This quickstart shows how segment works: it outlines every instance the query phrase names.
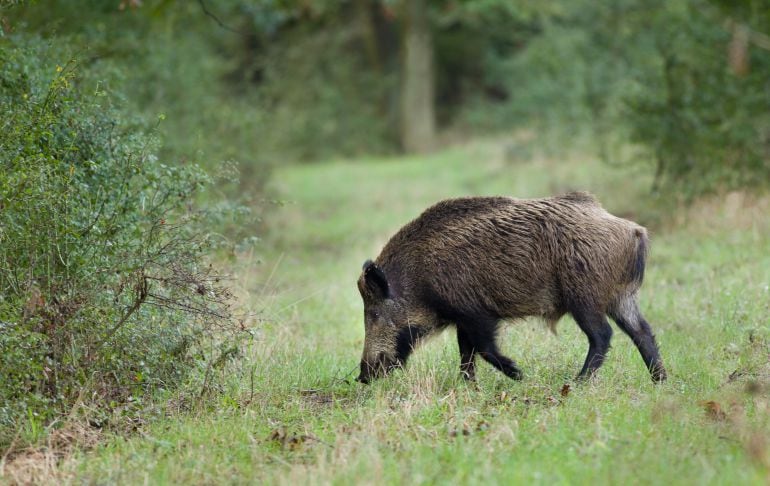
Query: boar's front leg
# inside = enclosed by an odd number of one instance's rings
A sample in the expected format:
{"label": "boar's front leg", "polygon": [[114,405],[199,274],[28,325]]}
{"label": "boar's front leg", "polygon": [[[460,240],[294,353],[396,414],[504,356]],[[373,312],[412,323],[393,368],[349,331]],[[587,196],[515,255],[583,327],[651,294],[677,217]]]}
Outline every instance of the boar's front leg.
{"label": "boar's front leg", "polygon": [[494,344],[486,350],[479,353],[486,361],[509,377],[515,380],[520,380],[523,378],[523,374],[515,362],[511,359],[501,354]]}
{"label": "boar's front leg", "polygon": [[457,323],[459,340],[461,331],[472,345],[472,350],[477,353],[486,361],[509,377],[516,380],[521,380],[524,375],[513,360],[501,354],[497,347],[495,339],[498,321],[498,319],[491,318],[487,319],[477,317],[473,319],[461,320]]}
{"label": "boar's front leg", "polygon": [[470,338],[462,328],[458,326],[457,329],[457,336],[460,353],[460,370],[463,377],[467,380],[471,381],[475,380],[475,363],[476,351]]}

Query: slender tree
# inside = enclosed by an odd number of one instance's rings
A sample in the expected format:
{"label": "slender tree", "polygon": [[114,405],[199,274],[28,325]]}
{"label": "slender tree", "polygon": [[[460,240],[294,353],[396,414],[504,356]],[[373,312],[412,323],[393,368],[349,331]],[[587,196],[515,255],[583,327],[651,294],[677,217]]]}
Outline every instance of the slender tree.
{"label": "slender tree", "polygon": [[401,141],[403,149],[410,153],[423,153],[429,151],[434,146],[435,132],[435,108],[434,85],[433,46],[427,4],[426,0],[405,0],[403,4],[404,9],[401,95]]}

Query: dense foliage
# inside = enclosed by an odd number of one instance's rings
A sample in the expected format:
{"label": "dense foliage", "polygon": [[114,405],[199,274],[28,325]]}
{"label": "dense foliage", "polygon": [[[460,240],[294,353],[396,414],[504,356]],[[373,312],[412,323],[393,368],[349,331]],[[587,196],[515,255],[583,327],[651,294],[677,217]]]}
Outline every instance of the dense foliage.
{"label": "dense foliage", "polygon": [[110,105],[111,98],[96,80],[81,75],[78,63],[65,48],[28,36],[0,39],[0,170],[0,403],[0,432],[13,433],[8,427],[21,416],[40,423],[78,404],[96,404],[106,411],[139,402],[150,392],[173,389],[218,355],[201,347],[222,341],[226,335],[215,331],[237,329],[230,308],[230,292],[206,258],[214,241],[204,229],[208,215],[196,205],[196,197],[212,180],[194,164],[166,165],[156,155],[157,143],[137,121],[131,121]]}
{"label": "dense foliage", "polygon": [[691,0],[672,2],[640,2],[629,0],[610,7],[597,6],[589,21],[598,25],[586,46],[586,53],[595,52],[605,61],[588,64],[586,94],[595,120],[603,121],[599,126],[618,142],[627,145],[630,141],[638,150],[632,158],[655,164],[656,187],[667,186],[689,197],[710,190],[770,184],[770,98],[767,91],[767,80],[770,75],[770,50],[741,38],[741,32],[770,31],[770,11],[758,2],[749,1],[720,10],[714,1]]}
{"label": "dense foliage", "polygon": [[629,162],[648,164],[656,171],[655,187],[689,197],[713,190],[770,185],[770,96],[767,83],[770,73],[770,8],[762,1],[722,2],[711,0],[644,1],[626,0],[614,2],[544,2],[532,17],[520,17],[525,28],[509,36],[509,40],[528,31],[517,50],[487,57],[481,71],[511,95],[504,102],[490,104],[482,100],[471,104],[462,111],[472,125],[498,128],[523,125],[575,135],[589,133],[609,163]]}
{"label": "dense foliage", "polygon": [[[710,190],[768,184],[768,118],[770,103],[766,83],[770,73],[770,9],[760,0],[700,0],[591,2],[474,0],[429,2],[429,24],[435,84],[435,115],[440,127],[452,134],[482,133],[526,127],[565,136],[589,135],[607,161],[644,163],[658,172],[655,186],[691,196]],[[236,159],[252,188],[261,188],[265,167],[290,161],[397,151],[405,110],[399,101],[404,95],[404,38],[409,18],[402,2],[381,0],[343,1],[227,1],[178,2],[167,0],[122,3],[88,0],[88,9],[65,2],[43,10],[34,3],[15,11],[11,24],[46,32],[75,34],[90,50],[91,68],[132,66],[120,75],[122,91],[146,114],[169,113],[161,154],[179,160],[206,153],[211,160]]]}

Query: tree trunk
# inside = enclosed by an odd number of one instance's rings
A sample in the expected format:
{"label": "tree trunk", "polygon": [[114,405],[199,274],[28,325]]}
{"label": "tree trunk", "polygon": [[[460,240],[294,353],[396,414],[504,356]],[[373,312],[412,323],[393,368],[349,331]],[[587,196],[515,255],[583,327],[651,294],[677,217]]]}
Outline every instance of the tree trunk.
{"label": "tree trunk", "polygon": [[404,28],[401,100],[401,140],[403,149],[409,153],[425,153],[433,148],[435,133],[435,111],[434,88],[433,50],[426,0],[404,0]]}
{"label": "tree trunk", "polygon": [[358,27],[360,34],[370,66],[378,76],[382,71],[382,65],[380,56],[376,29],[372,11],[373,9],[372,0],[358,0],[355,4],[357,9]]}

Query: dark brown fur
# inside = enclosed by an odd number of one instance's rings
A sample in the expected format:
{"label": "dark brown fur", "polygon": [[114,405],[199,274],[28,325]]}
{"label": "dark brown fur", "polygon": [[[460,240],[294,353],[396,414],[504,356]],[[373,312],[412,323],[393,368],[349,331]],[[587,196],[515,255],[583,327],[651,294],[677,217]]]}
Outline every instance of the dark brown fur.
{"label": "dark brown fur", "polygon": [[515,363],[498,351],[495,341],[498,322],[529,316],[542,316],[552,327],[566,313],[571,313],[589,339],[589,352],[580,376],[590,375],[600,366],[608,349],[612,331],[604,316],[609,314],[636,343],[655,381],[665,379],[665,372],[651,330],[639,311],[636,296],[642,281],[648,242],[646,230],[637,224],[614,216],[605,211],[591,194],[572,193],[562,196],[540,199],[518,199],[501,197],[465,198],[442,201],[428,209],[393,236],[374,263],[367,262],[358,284],[365,305],[366,341],[359,380],[366,381],[404,363],[418,340],[449,325],[456,325],[461,356],[461,369],[466,377],[473,378],[476,353],[512,378],[520,379],[521,373]]}

